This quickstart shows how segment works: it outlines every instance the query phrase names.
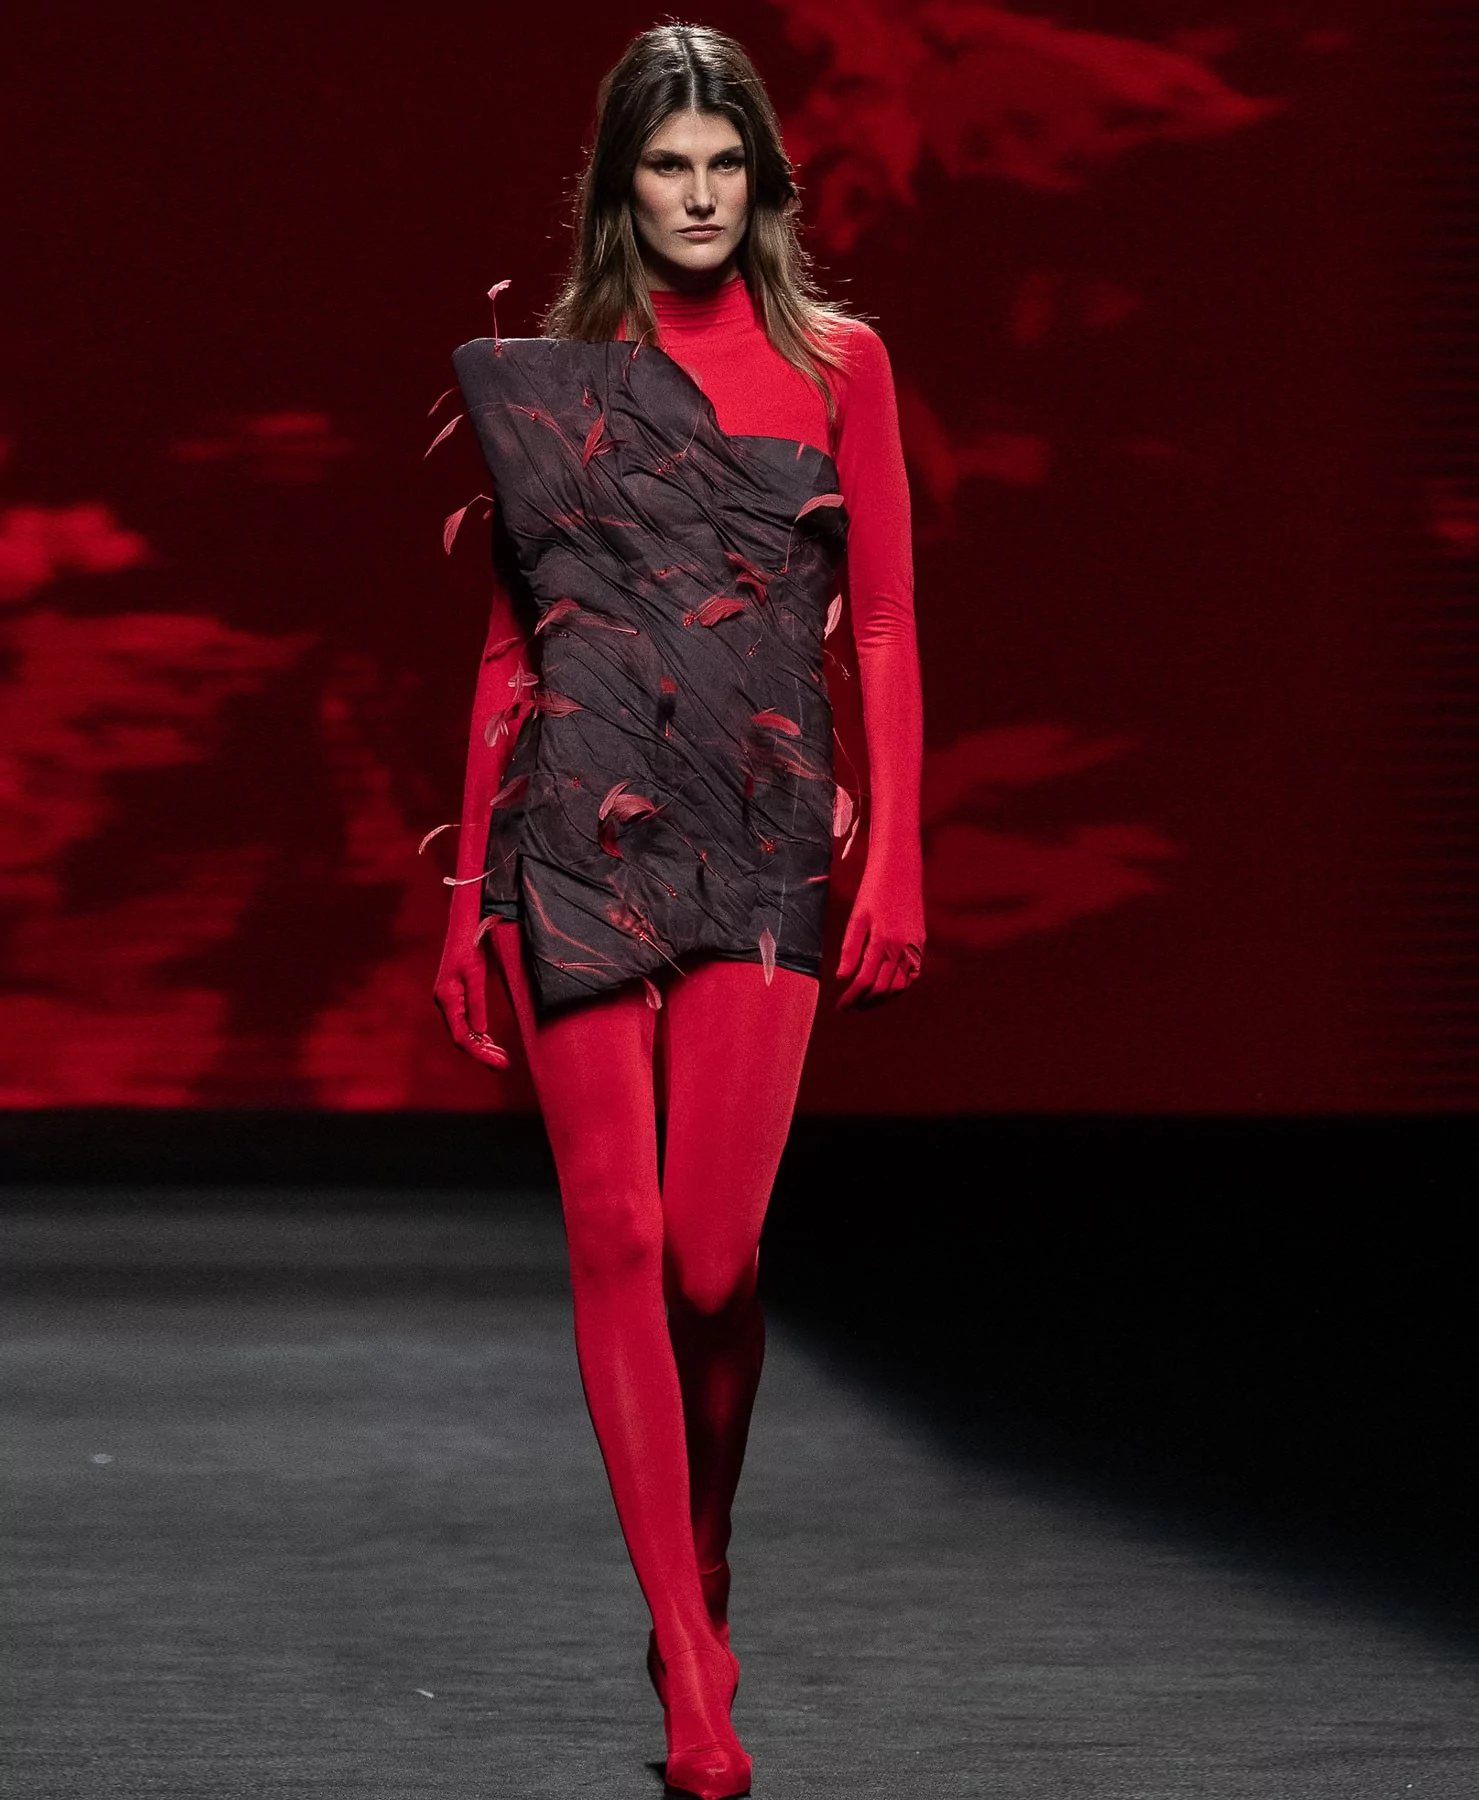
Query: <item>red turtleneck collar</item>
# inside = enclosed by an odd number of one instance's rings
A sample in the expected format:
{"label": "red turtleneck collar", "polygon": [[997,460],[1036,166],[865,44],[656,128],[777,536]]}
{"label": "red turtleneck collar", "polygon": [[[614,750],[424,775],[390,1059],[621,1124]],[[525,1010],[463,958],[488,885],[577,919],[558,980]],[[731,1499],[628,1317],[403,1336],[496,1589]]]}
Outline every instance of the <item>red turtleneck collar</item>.
{"label": "red turtleneck collar", "polygon": [[739,273],[707,293],[691,294],[665,289],[649,290],[657,325],[653,345],[686,371],[712,403],[720,428],[730,435],[768,436],[808,443],[829,452],[832,438],[824,400],[818,389],[771,345],[747,281]]}
{"label": "red turtleneck collar", "polygon": [[752,330],[756,322],[751,295],[742,276],[737,273],[715,290],[697,295],[682,293],[675,290],[653,288],[649,290],[660,333],[665,337],[692,332],[709,334]]}

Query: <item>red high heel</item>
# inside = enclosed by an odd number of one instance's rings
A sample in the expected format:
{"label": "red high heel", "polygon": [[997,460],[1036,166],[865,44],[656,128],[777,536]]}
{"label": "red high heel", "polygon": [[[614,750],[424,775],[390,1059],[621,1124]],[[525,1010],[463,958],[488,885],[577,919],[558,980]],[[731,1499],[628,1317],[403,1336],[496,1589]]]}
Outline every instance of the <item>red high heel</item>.
{"label": "red high heel", "polygon": [[[731,1800],[750,1791],[753,1765],[728,1720],[728,1705],[717,1698],[728,1681],[731,1695],[738,1684],[738,1664],[733,1652],[715,1643],[685,1647],[662,1661],[668,1679],[670,1699],[679,1702],[664,1715],[668,1751],[665,1775],[666,1789],[702,1800]],[[675,1729],[712,1733],[697,1743],[674,1743]],[[722,1710],[723,1722],[715,1734],[713,1720]],[[672,1720],[675,1710],[683,1721],[676,1729]]]}
{"label": "red high heel", "polygon": [[[730,1649],[730,1637],[727,1619],[727,1605],[730,1586],[730,1569],[726,1559],[712,1569],[699,1571],[700,1582],[711,1620],[714,1624],[716,1639],[726,1649]],[[647,1649],[646,1665],[650,1680],[666,1714],[668,1710],[667,1686],[663,1663],[658,1651],[655,1630],[650,1630]],[[735,1660],[735,1687],[730,1700],[731,1707],[739,1684],[739,1662]]]}

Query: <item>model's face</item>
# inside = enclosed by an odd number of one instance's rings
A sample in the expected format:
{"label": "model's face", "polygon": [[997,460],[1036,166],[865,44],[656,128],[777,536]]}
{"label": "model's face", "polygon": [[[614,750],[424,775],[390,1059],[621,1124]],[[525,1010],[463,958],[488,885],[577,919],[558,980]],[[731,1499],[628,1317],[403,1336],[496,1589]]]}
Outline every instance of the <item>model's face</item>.
{"label": "model's face", "polygon": [[743,142],[734,125],[723,115],[690,111],[671,114],[644,146],[632,182],[632,213],[640,250],[651,286],[665,289],[709,286],[728,279],[734,270],[734,258],[749,221],[749,184]]}

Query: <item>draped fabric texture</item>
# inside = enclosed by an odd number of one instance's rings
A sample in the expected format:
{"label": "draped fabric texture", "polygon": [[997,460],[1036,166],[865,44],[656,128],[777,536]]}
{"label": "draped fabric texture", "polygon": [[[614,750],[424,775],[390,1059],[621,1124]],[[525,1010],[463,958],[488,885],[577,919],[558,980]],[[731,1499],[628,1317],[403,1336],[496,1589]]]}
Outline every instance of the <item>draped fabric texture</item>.
{"label": "draped fabric texture", "polygon": [[549,339],[477,339],[456,350],[453,364],[494,483],[498,528],[533,606],[528,663],[514,678],[507,705],[484,725],[491,743],[502,730],[517,738],[506,780],[492,807],[481,912],[520,919],[541,1006],[587,998],[640,977],[659,978],[697,952],[818,974],[834,816],[833,723],[823,675],[823,643],[850,525],[833,459],[814,446],[779,437],[726,435],[697,382],[655,345]]}

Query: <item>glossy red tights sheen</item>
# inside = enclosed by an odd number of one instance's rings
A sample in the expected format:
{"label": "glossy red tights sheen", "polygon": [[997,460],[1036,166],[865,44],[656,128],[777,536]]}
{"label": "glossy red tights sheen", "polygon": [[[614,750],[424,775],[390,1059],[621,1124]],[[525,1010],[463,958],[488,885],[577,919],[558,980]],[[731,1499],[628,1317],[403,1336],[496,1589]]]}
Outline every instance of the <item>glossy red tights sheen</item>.
{"label": "glossy red tights sheen", "polygon": [[[584,1389],[628,1548],[664,1657],[709,1639],[710,1623],[697,1573],[722,1561],[763,1354],[764,1331],[756,1285],[759,1234],[792,1114],[818,996],[816,980],[778,967],[769,987],[758,964],[709,959],[668,981],[662,1013],[651,1010],[641,989],[624,989],[540,1021],[536,1016],[516,922],[493,927],[493,951],[514,1009],[558,1170],[570,1257],[577,1351]],[[667,1126],[664,1166],[659,1175],[653,1051],[659,1029],[665,1034]]]}

